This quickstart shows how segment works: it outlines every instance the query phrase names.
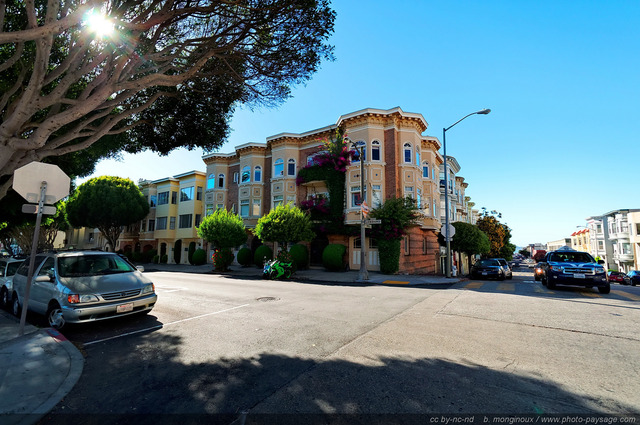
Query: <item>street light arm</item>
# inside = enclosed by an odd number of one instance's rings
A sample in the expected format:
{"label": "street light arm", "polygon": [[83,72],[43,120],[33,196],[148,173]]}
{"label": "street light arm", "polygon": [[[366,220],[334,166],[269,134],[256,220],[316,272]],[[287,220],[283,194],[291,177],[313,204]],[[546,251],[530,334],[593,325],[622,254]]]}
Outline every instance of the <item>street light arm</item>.
{"label": "street light arm", "polygon": [[484,110],[477,111],[469,114],[465,116],[450,126],[448,127],[443,129],[443,132],[445,132],[462,121],[468,117],[472,115],[478,114],[482,114],[485,115],[490,113],[492,111],[489,109],[482,109]]}

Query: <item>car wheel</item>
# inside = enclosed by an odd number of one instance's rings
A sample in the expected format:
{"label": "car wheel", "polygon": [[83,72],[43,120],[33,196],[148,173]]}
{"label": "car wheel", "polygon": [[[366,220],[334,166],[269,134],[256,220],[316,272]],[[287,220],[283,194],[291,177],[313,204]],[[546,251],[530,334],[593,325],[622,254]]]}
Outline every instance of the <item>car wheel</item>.
{"label": "car wheel", "polygon": [[542,279],[538,276],[536,276],[534,277],[535,281],[539,281]]}
{"label": "car wheel", "polygon": [[12,314],[16,317],[20,317],[21,311],[20,305],[17,296],[14,295],[14,296],[11,303],[11,310]]}
{"label": "car wheel", "polygon": [[598,287],[599,292],[602,294],[609,294],[610,292],[610,284],[608,284],[605,286]]}
{"label": "car wheel", "polygon": [[547,279],[546,280],[546,285],[548,289],[555,289],[556,287],[555,283],[552,282]]}
{"label": "car wheel", "polygon": [[49,308],[46,315],[48,325],[56,329],[61,330],[66,324],[61,307],[57,303],[53,303]]}
{"label": "car wheel", "polygon": [[8,290],[4,287],[3,286],[1,290],[0,288],[0,307],[5,308],[9,307],[9,299]]}
{"label": "car wheel", "polygon": [[508,278],[509,280],[513,279],[513,275],[511,273]]}
{"label": "car wheel", "polygon": [[506,277],[504,276],[506,275],[502,274],[499,276],[499,280],[502,281],[504,281]]}

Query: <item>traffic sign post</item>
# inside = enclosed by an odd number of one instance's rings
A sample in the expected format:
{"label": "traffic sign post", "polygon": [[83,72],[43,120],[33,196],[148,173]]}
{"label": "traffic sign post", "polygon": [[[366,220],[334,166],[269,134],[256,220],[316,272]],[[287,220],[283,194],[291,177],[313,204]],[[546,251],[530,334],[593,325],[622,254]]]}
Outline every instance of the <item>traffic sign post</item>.
{"label": "traffic sign post", "polygon": [[35,258],[37,250],[40,226],[43,214],[55,214],[56,209],[43,204],[53,204],[69,194],[70,178],[58,167],[54,165],[36,162],[32,162],[14,171],[13,189],[28,201],[38,205],[23,204],[23,212],[37,213],[27,278],[27,283],[24,296],[19,329],[19,336],[24,335],[24,329],[26,321],[26,316],[35,264]]}

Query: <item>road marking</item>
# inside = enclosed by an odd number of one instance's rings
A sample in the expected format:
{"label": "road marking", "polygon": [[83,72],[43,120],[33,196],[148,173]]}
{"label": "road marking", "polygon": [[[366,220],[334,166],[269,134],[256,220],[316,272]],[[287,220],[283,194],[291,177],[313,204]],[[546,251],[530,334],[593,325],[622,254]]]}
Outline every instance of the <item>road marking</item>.
{"label": "road marking", "polygon": [[396,281],[388,280],[381,283],[386,284],[396,284],[407,285],[410,283],[407,281]]}
{"label": "road marking", "polygon": [[611,293],[613,293],[620,296],[636,301],[640,301],[640,296],[638,296],[634,294],[623,291],[615,290],[611,290]]}
{"label": "road marking", "polygon": [[153,330],[162,328],[168,326],[177,324],[201,318],[219,314],[241,308],[248,306],[250,305],[248,304],[238,306],[218,311],[197,316],[163,324],[123,334],[90,342],[84,343],[85,346],[99,343],[119,338]]}
{"label": "road marking", "polygon": [[555,293],[539,286],[534,288],[534,292],[538,293],[547,294],[553,294]]}
{"label": "road marking", "polygon": [[602,296],[598,294],[592,292],[580,291],[579,293],[584,296],[594,298],[601,298]]}
{"label": "road marking", "polygon": [[189,289],[184,287],[164,286],[160,286],[156,285],[155,287],[158,292],[163,293],[168,293],[181,291],[185,290]]}
{"label": "road marking", "polygon": [[497,288],[498,290],[505,291],[514,291],[515,289],[515,285],[512,283],[500,283]]}
{"label": "road marking", "polygon": [[484,284],[483,282],[471,282],[466,285],[465,284],[465,288],[472,289],[477,289],[481,288]]}

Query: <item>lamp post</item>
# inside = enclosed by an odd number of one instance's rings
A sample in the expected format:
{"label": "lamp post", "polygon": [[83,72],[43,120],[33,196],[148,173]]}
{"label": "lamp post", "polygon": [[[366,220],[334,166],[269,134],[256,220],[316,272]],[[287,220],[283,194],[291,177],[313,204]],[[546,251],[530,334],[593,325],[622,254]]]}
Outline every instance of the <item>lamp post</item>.
{"label": "lamp post", "polygon": [[461,121],[472,115],[478,114],[485,115],[489,114],[492,111],[489,109],[482,109],[482,110],[471,113],[465,116],[450,126],[443,129],[443,150],[444,154],[445,198],[445,230],[446,252],[447,257],[446,260],[446,276],[447,278],[451,277],[451,252],[450,245],[451,237],[449,236],[450,232],[449,207],[448,190],[448,160],[446,150],[446,132]]}
{"label": "lamp post", "polygon": [[[361,234],[360,238],[361,242],[359,281],[369,280],[367,267],[366,264],[366,246],[365,241],[366,237],[365,230],[365,216],[361,206]],[[348,140],[352,148],[358,151],[360,163],[360,188],[362,197],[361,202],[366,204],[366,193],[364,184],[364,146],[358,146],[348,138],[346,136],[343,140]]]}

